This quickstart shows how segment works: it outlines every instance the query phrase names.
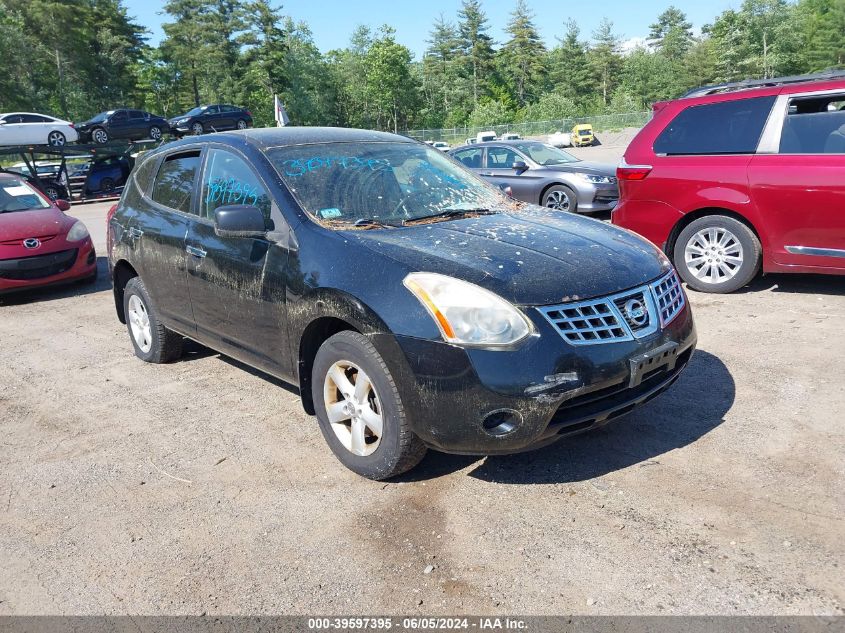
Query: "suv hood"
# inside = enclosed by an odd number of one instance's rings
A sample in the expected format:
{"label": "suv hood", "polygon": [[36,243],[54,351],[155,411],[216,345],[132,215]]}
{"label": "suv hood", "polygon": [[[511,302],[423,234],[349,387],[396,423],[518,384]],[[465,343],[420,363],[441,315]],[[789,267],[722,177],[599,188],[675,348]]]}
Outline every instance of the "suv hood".
{"label": "suv hood", "polygon": [[41,238],[54,236],[60,233],[66,232],[75,221],[71,219],[59,210],[52,208],[44,209],[4,213],[0,214],[0,242],[25,239],[33,237]]}
{"label": "suv hood", "polygon": [[563,172],[578,172],[615,177],[616,173],[616,165],[585,161],[580,161],[572,163],[559,165],[544,166],[544,169]]}
{"label": "suv hood", "polygon": [[597,220],[533,207],[529,210],[400,228],[344,232],[344,237],[402,264],[410,271],[436,272],[472,282],[518,305],[547,305],[612,294],[653,280],[669,269],[668,260],[649,242],[629,232]]}

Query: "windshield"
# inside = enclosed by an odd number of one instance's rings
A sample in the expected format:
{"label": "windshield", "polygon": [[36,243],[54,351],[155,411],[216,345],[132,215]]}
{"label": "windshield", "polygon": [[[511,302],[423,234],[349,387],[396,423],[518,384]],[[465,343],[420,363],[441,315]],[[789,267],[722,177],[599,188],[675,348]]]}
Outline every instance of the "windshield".
{"label": "windshield", "polygon": [[553,146],[540,143],[521,143],[514,146],[528,156],[536,163],[543,166],[558,165],[576,162],[580,161],[570,154]]}
{"label": "windshield", "polygon": [[202,106],[194,108],[193,109],[187,112],[184,116],[195,116],[201,114],[205,109],[206,111],[207,106]]}
{"label": "windshield", "polygon": [[454,162],[440,151],[423,144],[395,142],[313,144],[269,149],[267,154],[286,184],[303,208],[315,218],[350,223],[371,221],[382,224],[399,225],[410,221],[465,212],[487,212],[502,208],[509,200],[502,193]]}
{"label": "windshield", "polygon": [[0,213],[23,211],[33,209],[40,209],[49,208],[50,204],[32,187],[21,179],[4,177],[0,179]]}
{"label": "windshield", "polygon": [[102,122],[107,118],[112,111],[108,111],[110,112],[103,112],[96,115],[89,120],[89,122],[93,123]]}

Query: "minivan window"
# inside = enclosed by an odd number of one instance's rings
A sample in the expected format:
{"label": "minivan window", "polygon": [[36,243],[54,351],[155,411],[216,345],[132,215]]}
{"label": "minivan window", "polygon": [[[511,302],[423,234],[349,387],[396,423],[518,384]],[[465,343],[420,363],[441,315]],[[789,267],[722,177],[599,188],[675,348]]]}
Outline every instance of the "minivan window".
{"label": "minivan window", "polygon": [[208,153],[201,192],[200,216],[213,219],[215,210],[220,206],[231,205],[251,205],[261,209],[266,219],[270,219],[271,207],[271,199],[263,185],[243,159],[227,151],[212,148]]}
{"label": "minivan window", "polygon": [[782,131],[779,152],[783,154],[845,154],[845,110],[837,109],[843,98],[842,94],[825,98],[793,99],[790,103]]}
{"label": "minivan window", "polygon": [[191,197],[194,183],[200,161],[200,152],[177,154],[166,157],[159,170],[155,180],[152,195],[154,201],[166,207],[187,213],[191,211]]}
{"label": "minivan window", "polygon": [[426,145],[407,142],[362,142],[358,143],[324,143],[274,148],[267,150],[268,156],[287,186],[304,210],[316,218],[353,223],[360,220],[373,220],[390,224],[429,217],[451,211],[496,209],[511,204],[509,199],[475,175],[457,165],[440,151]]}
{"label": "minivan window", "polygon": [[655,141],[653,148],[656,154],[675,155],[694,155],[747,154],[755,152],[764,127],[775,98],[775,96],[734,100],[688,107],[680,112]]}

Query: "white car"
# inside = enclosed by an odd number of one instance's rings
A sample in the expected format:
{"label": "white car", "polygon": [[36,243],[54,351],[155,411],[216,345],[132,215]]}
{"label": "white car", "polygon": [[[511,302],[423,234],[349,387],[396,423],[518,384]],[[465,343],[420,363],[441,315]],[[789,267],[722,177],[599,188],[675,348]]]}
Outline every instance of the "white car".
{"label": "white car", "polygon": [[438,141],[433,143],[434,148],[445,152],[449,150],[450,146],[447,142]]}
{"label": "white car", "polygon": [[23,145],[47,145],[58,147],[78,140],[78,134],[72,123],[43,114],[18,112],[0,114],[0,145],[6,146]]}
{"label": "white car", "polygon": [[572,145],[571,138],[570,134],[558,131],[548,136],[548,144],[558,148],[563,147],[569,147]]}
{"label": "white car", "polygon": [[500,136],[498,140],[521,140],[521,136],[517,133],[505,133]]}

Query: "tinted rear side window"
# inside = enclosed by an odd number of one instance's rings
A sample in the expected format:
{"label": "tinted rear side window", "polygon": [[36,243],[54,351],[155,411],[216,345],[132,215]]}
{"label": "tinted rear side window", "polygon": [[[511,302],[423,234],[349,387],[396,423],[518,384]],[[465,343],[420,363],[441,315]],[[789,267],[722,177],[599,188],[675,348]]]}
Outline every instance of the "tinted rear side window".
{"label": "tinted rear side window", "polygon": [[200,152],[194,152],[167,156],[158,171],[152,193],[152,199],[161,205],[187,213],[190,212],[192,192],[200,161]]}
{"label": "tinted rear side window", "polygon": [[694,106],[682,110],[658,137],[654,144],[654,153],[672,155],[741,154],[754,153],[775,99],[773,96],[746,99]]}

